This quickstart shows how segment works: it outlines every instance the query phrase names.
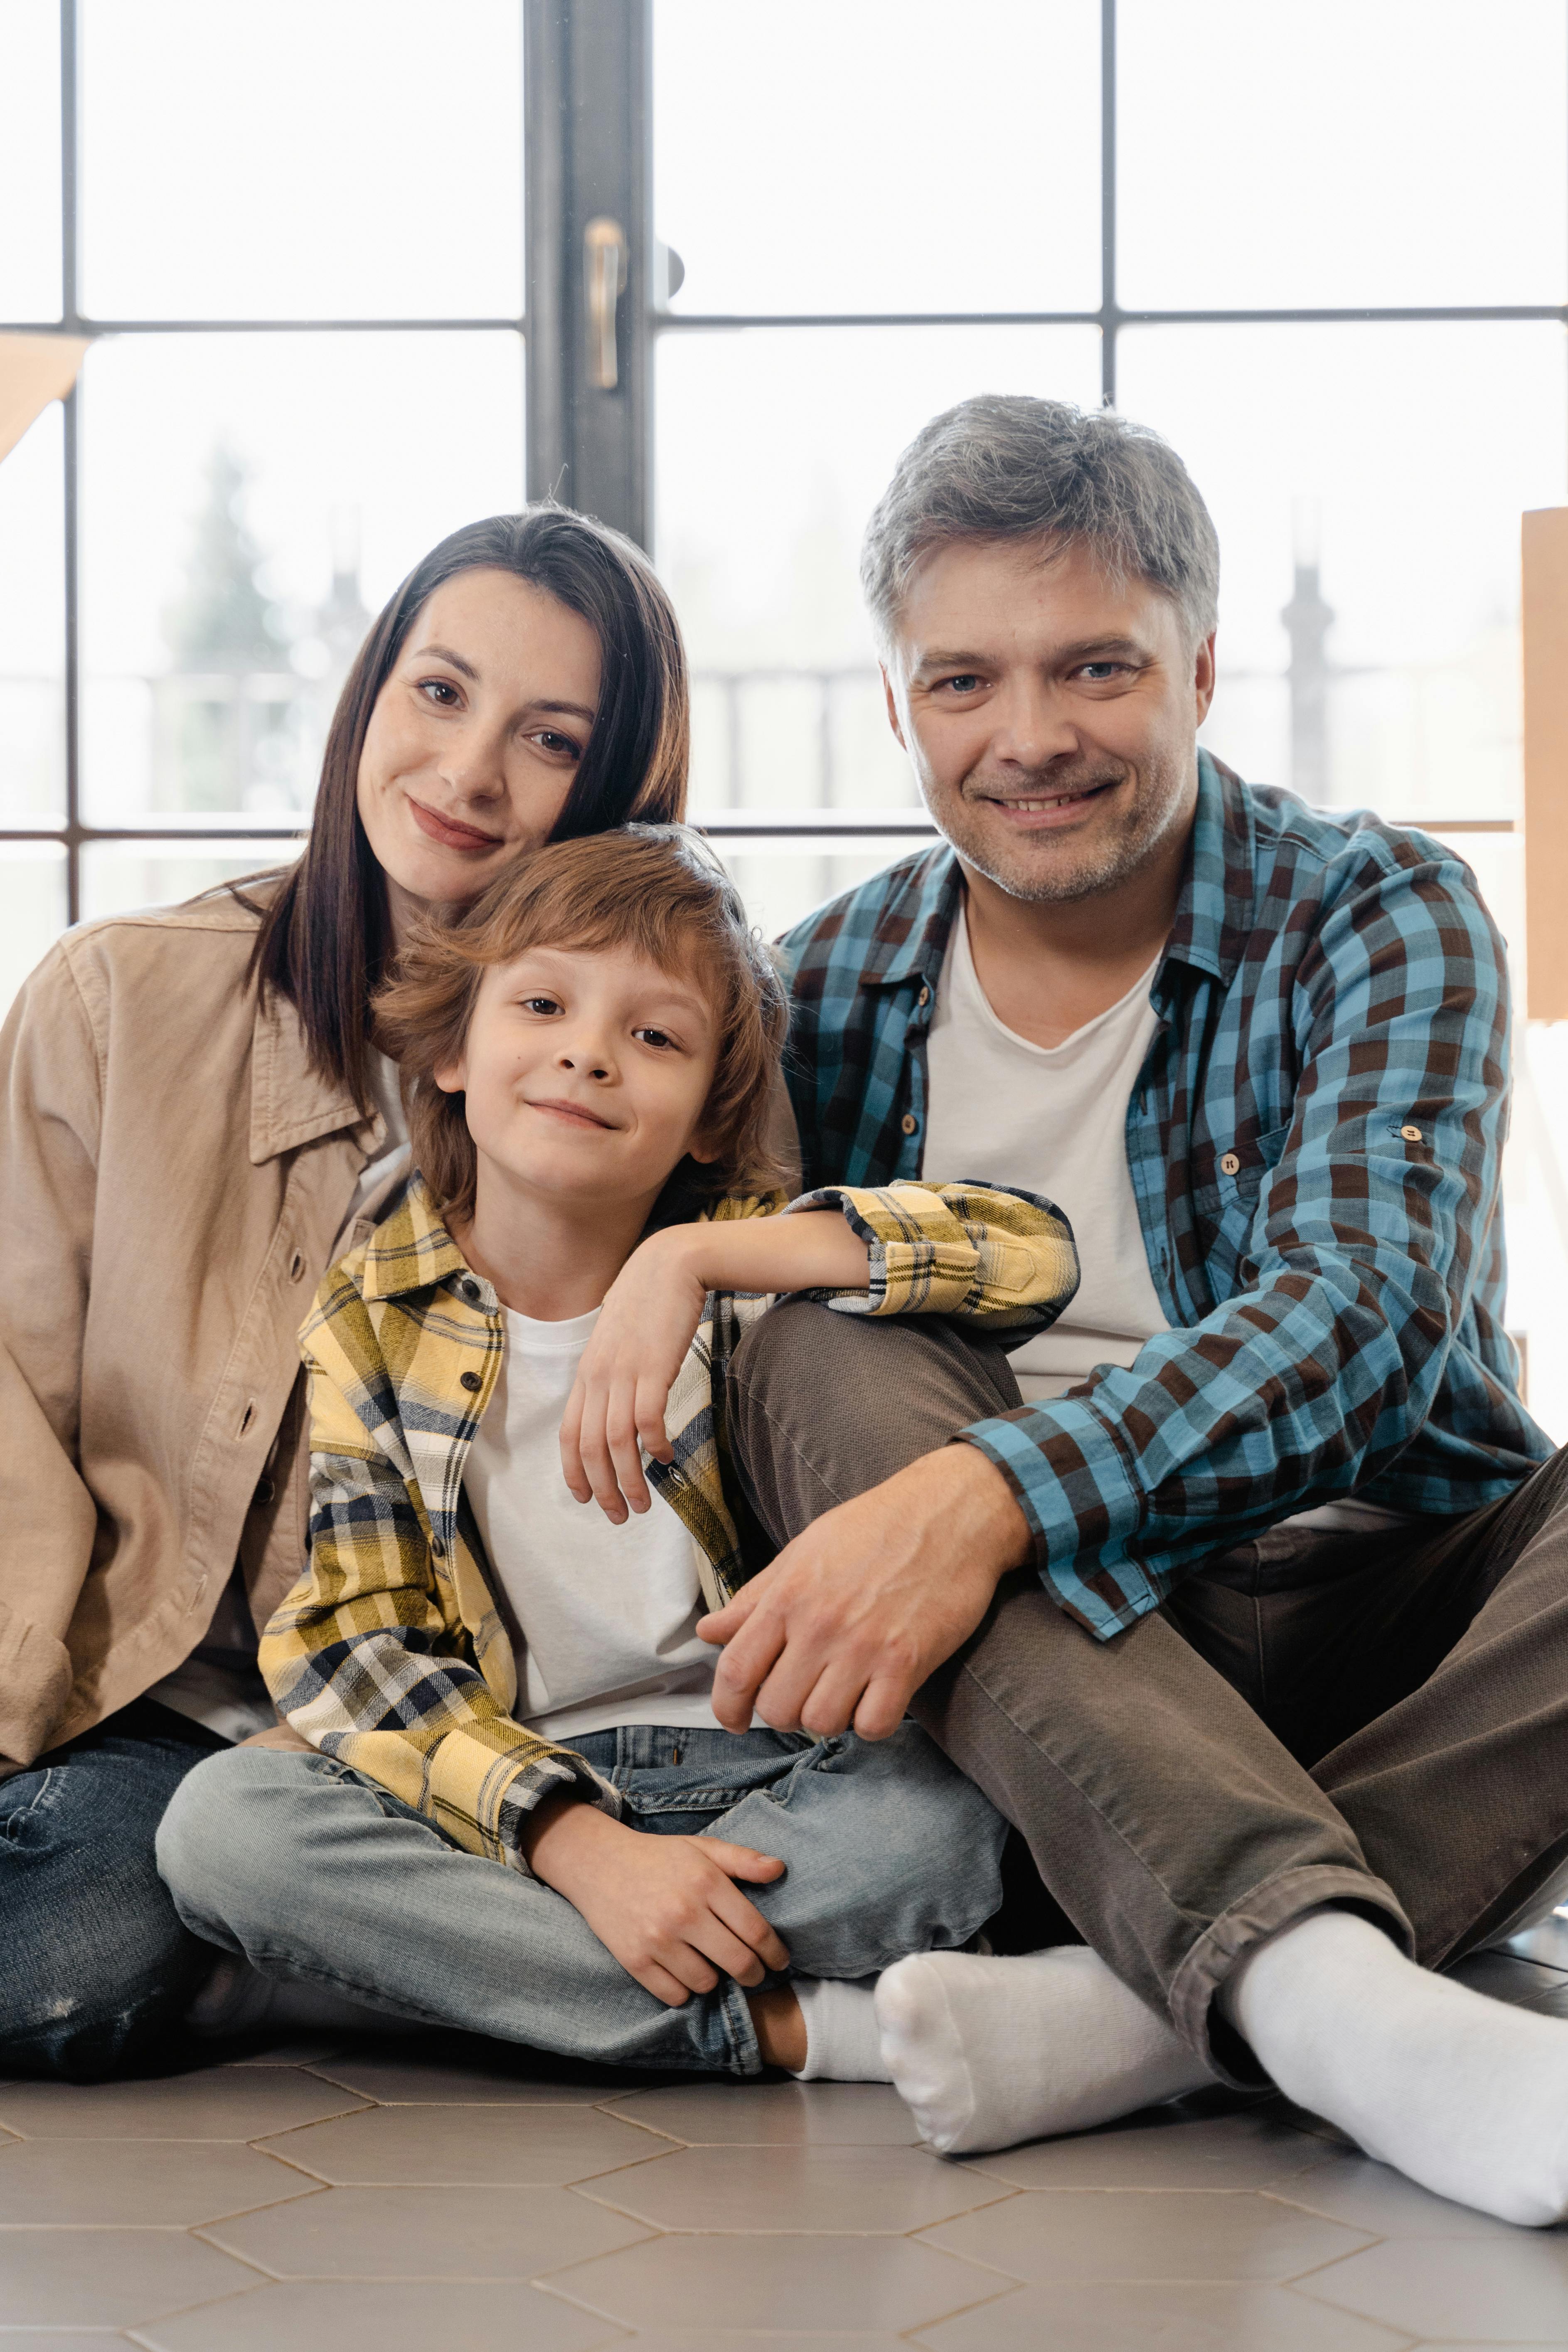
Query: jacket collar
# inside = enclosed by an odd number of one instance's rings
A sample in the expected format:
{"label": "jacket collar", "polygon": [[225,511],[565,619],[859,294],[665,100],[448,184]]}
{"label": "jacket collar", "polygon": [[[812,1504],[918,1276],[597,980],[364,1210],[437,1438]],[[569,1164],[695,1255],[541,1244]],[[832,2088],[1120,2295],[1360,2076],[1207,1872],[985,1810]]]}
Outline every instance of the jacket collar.
{"label": "jacket collar", "polygon": [[310,1058],[294,1006],[272,990],[259,990],[253,1023],[249,1156],[253,1166],[339,1129],[362,1129],[367,1147],[373,1151],[384,1139],[385,1123],[379,1111],[368,1119],[349,1090],[321,1075]]}
{"label": "jacket collar", "polygon": [[[454,1275],[468,1275],[470,1268],[437,1211],[423,1178],[415,1175],[402,1201],[374,1232],[367,1244],[360,1288],[366,1301],[384,1300],[435,1285]],[[497,1303],[489,1284],[479,1283],[485,1303],[492,1307]]]}

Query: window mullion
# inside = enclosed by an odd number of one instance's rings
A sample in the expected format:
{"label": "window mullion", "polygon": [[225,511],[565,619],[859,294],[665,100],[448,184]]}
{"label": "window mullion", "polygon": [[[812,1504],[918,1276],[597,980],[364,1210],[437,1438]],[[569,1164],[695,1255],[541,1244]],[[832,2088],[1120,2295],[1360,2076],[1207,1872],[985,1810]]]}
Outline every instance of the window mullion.
{"label": "window mullion", "polygon": [[[527,185],[528,487],[530,498],[553,495],[612,525],[647,547],[651,538],[651,0],[525,0],[525,170]],[[595,307],[596,289],[613,304],[613,319],[603,321]],[[625,284],[615,284],[624,255]]]}

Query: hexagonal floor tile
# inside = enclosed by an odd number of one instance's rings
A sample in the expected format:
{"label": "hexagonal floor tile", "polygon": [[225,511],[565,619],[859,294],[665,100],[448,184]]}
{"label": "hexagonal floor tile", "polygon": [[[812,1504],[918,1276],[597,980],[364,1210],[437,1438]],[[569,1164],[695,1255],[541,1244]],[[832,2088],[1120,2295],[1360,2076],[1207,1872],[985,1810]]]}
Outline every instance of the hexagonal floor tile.
{"label": "hexagonal floor tile", "polygon": [[780,2334],[772,2331],[761,2337],[754,2332],[702,2329],[698,2330],[640,2332],[631,2341],[630,2352],[908,2352],[909,2339],[880,2333]]}
{"label": "hexagonal floor tile", "polygon": [[[0,2230],[0,2310],[6,2326],[105,2328],[134,2326],[260,2283],[241,2265],[218,2250],[174,2230],[56,2228]],[[0,2344],[9,2347],[13,2339],[0,2334]]]}
{"label": "hexagonal floor tile", "polygon": [[511,2188],[392,2189],[333,2188],[299,2208],[272,2209],[216,2225],[205,2233],[208,2240],[279,2278],[523,2279],[637,2242],[647,2233],[642,2225],[603,2205],[556,2186],[531,2187],[525,2198]]}
{"label": "hexagonal floor tile", "polygon": [[336,2185],[505,2185],[564,2184],[668,2152],[669,2141],[593,2109],[445,2105],[382,2107],[287,2134],[264,2143],[270,2151]]}
{"label": "hexagonal floor tile", "polygon": [[737,2236],[664,2237],[552,2274],[549,2288],[630,2328],[670,2333],[694,2344],[701,2328],[721,2315],[732,2331],[898,2334],[997,2296],[1013,2284],[907,2238]]}
{"label": "hexagonal floor tile", "polygon": [[616,2081],[574,2079],[572,2071],[530,2053],[513,2053],[499,2049],[454,2046],[455,2037],[439,2037],[427,2045],[368,2044],[364,2050],[344,2052],[315,2069],[324,2078],[383,2104],[453,2104],[591,2106],[609,2096]]}
{"label": "hexagonal floor tile", "polygon": [[1283,2282],[1353,2251],[1357,2233],[1253,2193],[1167,2191],[1033,2190],[923,2233],[925,2241],[1029,2280],[1213,2280]]}
{"label": "hexagonal floor tile", "polygon": [[1281,2123],[1274,2114],[1256,2110],[1197,2120],[1142,2118],[1135,2126],[1113,2127],[962,2160],[965,2168],[1021,2188],[1121,2189],[1254,2189],[1291,2179],[1323,2162],[1323,2143]]}
{"label": "hexagonal floor tile", "polygon": [[29,2141],[8,2152],[0,2171],[0,2225],[58,2223],[186,2228],[314,2192],[312,2181],[268,2155],[235,2144],[146,2140],[88,2141]]}
{"label": "hexagonal floor tile", "polygon": [[109,2334],[100,2331],[79,2333],[6,2329],[0,2340],[6,2352],[112,2352],[112,2347],[129,2344],[131,2339],[118,2333]]}
{"label": "hexagonal floor tile", "polygon": [[1297,2293],[1419,2336],[1448,2337],[1464,2335],[1492,2343],[1538,2344],[1563,2337],[1568,2308],[1568,2236],[1517,2230],[1504,2242],[1470,2239],[1444,2242],[1427,2239],[1386,2242],[1296,2283]]}
{"label": "hexagonal floor tile", "polygon": [[907,2233],[1012,2193],[999,2184],[974,2178],[917,2149],[870,2146],[690,2147],[654,2164],[595,2182],[584,2192],[662,2231]]}
{"label": "hexagonal floor tile", "polygon": [[0,2089],[0,2121],[26,2138],[127,2138],[249,2140],[354,2111],[364,2100],[296,2069],[260,2069],[223,2066],[180,2076],[80,2084],[37,2081]]}
{"label": "hexagonal floor tile", "polygon": [[722,2081],[624,2094],[607,2104],[607,2110],[650,2126],[690,2145],[787,2144],[916,2146],[920,2137],[910,2112],[890,2086],[872,2084],[797,2083],[764,2084]]}
{"label": "hexagonal floor tile", "polygon": [[265,2284],[241,2300],[213,2304],[138,2332],[149,2352],[434,2352],[459,2342],[464,2352],[595,2352],[599,2346],[625,2343],[625,2336],[598,2317],[526,2285],[470,2283],[458,2300],[449,2283],[313,2282]]}
{"label": "hexagonal floor tile", "polygon": [[1236,2352],[1406,2352],[1405,2338],[1370,2322],[1311,2308],[1287,2290],[1276,2286],[1226,2283],[1079,2283],[1054,2281],[1029,2285],[986,2307],[921,2330],[914,2341],[934,2352],[1108,2352],[1108,2348],[1152,2345],[1236,2347]]}
{"label": "hexagonal floor tile", "polygon": [[1378,2236],[1389,2238],[1500,2239],[1517,2243],[1520,2233],[1513,2226],[1426,2191],[1391,2168],[1363,2156],[1338,2156],[1270,2189],[1271,2198]]}

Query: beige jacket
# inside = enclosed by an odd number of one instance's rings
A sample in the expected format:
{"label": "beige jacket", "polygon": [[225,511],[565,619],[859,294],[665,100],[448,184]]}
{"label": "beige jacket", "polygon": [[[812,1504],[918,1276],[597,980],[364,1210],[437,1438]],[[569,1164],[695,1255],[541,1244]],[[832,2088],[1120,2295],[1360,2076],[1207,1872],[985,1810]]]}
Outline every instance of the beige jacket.
{"label": "beige jacket", "polygon": [[260,1010],[244,978],[257,919],[225,897],[189,907],[105,919],[63,939],[27,982],[0,1035],[0,1196],[8,1239],[0,1286],[0,1776],[127,1704],[182,1662],[202,1639],[237,1556],[259,1631],[304,1564],[309,1467],[297,1332],[332,1252],[361,1172],[385,1130],[310,1068],[296,1018],[286,1003]]}

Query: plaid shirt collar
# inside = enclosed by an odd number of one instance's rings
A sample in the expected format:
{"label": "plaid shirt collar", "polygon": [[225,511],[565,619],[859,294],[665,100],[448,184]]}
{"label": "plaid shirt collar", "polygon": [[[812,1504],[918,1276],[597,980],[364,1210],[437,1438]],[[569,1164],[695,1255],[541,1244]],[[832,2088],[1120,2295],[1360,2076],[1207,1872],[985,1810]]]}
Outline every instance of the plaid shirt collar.
{"label": "plaid shirt collar", "polygon": [[[1228,983],[1239,962],[1252,925],[1256,889],[1256,835],[1253,813],[1240,779],[1205,751],[1199,751],[1196,809],[1175,916],[1161,964],[1184,962]],[[953,848],[945,843],[895,872],[865,947],[862,984],[874,988],[921,980],[935,991],[963,894],[963,872]]]}
{"label": "plaid shirt collar", "polygon": [[362,1286],[363,1297],[371,1302],[389,1300],[437,1284],[456,1276],[474,1286],[466,1295],[473,1304],[493,1308],[497,1303],[491,1286],[471,1271],[438,1213],[423,1178],[415,1175],[402,1202],[384,1218],[367,1244]]}

